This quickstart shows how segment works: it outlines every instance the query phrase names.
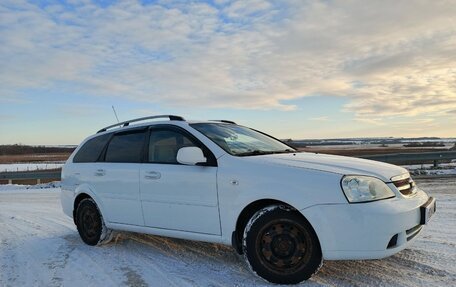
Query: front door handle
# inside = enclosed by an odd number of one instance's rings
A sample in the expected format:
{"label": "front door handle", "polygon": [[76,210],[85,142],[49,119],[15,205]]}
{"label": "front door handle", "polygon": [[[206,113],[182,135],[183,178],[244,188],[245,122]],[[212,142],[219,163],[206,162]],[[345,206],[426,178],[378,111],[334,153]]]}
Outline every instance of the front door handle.
{"label": "front door handle", "polygon": [[145,176],[145,179],[152,179],[156,180],[161,178],[161,174],[160,172],[152,171],[147,171]]}
{"label": "front door handle", "polygon": [[104,176],[106,173],[104,169],[99,169],[93,174],[96,176]]}

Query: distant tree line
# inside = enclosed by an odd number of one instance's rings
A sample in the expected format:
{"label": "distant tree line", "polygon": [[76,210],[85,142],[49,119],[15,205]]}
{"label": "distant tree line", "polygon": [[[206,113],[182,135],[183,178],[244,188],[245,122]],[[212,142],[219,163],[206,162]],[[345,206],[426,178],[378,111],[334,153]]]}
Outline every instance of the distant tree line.
{"label": "distant tree line", "polygon": [[0,155],[12,155],[35,154],[58,153],[70,153],[74,151],[75,147],[60,147],[38,146],[33,146],[17,144],[13,144],[15,145],[0,145]]}

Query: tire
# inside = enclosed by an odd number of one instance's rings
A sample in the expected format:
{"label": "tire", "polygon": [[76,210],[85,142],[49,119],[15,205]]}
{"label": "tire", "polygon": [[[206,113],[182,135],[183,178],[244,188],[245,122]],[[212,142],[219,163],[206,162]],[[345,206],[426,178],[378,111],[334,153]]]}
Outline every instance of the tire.
{"label": "tire", "polygon": [[104,222],[102,215],[93,199],[89,198],[84,198],[79,204],[77,208],[76,215],[76,225],[80,236],[84,243],[92,246],[105,244],[112,240],[113,235],[111,230],[107,228]]}
{"label": "tire", "polygon": [[295,284],[308,279],[319,270],[322,265],[322,253],[319,241],[313,229],[306,219],[301,216],[297,211],[285,206],[279,205],[274,205],[262,209],[255,213],[247,224],[244,230],[243,241],[243,250],[244,256],[252,271],[269,282],[279,284]]}

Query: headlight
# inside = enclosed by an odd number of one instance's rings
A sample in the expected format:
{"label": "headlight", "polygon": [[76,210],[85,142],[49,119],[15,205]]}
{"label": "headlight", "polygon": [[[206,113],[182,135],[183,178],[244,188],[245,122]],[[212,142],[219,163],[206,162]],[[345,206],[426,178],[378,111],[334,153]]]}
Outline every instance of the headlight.
{"label": "headlight", "polygon": [[344,192],[349,202],[365,202],[389,198],[395,196],[394,192],[381,180],[373,177],[365,176],[345,176],[342,180],[341,185]]}

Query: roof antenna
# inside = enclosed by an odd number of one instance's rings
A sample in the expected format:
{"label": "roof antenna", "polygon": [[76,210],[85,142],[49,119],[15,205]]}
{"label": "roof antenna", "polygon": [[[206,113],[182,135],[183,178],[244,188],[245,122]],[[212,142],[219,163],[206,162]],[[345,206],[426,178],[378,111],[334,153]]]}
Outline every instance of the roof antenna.
{"label": "roof antenna", "polygon": [[112,109],[116,118],[118,123],[119,123],[119,120],[115,109],[113,105],[112,104]]}

